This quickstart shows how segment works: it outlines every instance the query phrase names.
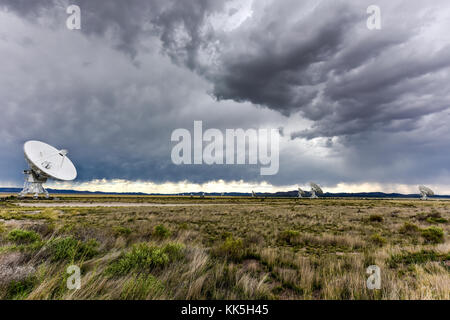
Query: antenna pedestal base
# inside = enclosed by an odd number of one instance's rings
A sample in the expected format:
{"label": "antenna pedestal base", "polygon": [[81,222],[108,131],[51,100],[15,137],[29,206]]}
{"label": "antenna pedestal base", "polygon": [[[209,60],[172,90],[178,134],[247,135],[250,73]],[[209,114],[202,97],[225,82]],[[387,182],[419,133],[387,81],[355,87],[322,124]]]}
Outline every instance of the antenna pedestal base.
{"label": "antenna pedestal base", "polygon": [[313,190],[312,189],[310,198],[313,199],[317,199],[318,197],[315,191]]}
{"label": "antenna pedestal base", "polygon": [[28,194],[33,194],[34,198],[36,199],[38,198],[40,194],[44,194],[46,198],[49,198],[49,194],[45,188],[44,189],[43,185],[47,180],[47,178],[44,178],[40,177],[31,170],[26,170],[24,171],[25,179],[24,186],[22,191],[19,193],[19,197],[24,197]]}

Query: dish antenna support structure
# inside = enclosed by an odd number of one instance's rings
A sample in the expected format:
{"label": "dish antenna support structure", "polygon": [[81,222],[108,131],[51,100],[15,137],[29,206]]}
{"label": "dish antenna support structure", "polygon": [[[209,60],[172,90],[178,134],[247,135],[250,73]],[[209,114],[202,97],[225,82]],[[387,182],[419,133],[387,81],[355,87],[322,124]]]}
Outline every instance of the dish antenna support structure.
{"label": "dish antenna support structure", "polygon": [[419,185],[419,191],[421,196],[421,200],[427,200],[428,198],[428,196],[433,196],[435,195],[433,191],[429,188],[425,186],[421,185],[420,187]]}
{"label": "dish antenna support structure", "polygon": [[25,180],[23,190],[19,193],[19,197],[23,197],[29,194],[33,194],[36,200],[40,194],[44,194],[46,198],[49,198],[49,194],[43,185],[49,179],[60,181],[71,181],[75,179],[77,175],[76,169],[71,160],[67,157],[68,151],[63,149],[59,150],[43,142],[37,141],[27,141],[24,145],[24,155],[29,167],[29,170],[24,170]]}
{"label": "dish antenna support structure", "polygon": [[298,198],[302,198],[306,195],[305,191],[303,191],[299,186],[298,189]]}
{"label": "dish antenna support structure", "polygon": [[313,182],[310,183],[311,189],[311,194],[310,198],[313,199],[319,198],[319,196],[323,194],[323,191],[320,186]]}
{"label": "dish antenna support structure", "polygon": [[256,193],[252,190],[252,198],[257,198],[257,197]]}

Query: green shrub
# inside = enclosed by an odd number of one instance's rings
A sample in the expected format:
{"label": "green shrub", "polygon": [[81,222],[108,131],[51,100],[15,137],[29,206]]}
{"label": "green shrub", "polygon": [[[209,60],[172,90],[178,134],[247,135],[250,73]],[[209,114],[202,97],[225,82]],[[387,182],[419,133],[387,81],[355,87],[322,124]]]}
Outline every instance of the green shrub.
{"label": "green shrub", "polygon": [[220,235],[220,238],[225,241],[228,237],[233,237],[233,234],[231,232],[227,231],[223,231]]}
{"label": "green shrub", "polygon": [[157,297],[161,294],[164,289],[164,287],[162,283],[152,275],[141,275],[128,280],[123,286],[120,298],[126,300],[143,300],[148,298]]}
{"label": "green shrub", "polygon": [[408,266],[412,264],[422,264],[426,263],[430,261],[440,261],[442,257],[436,252],[432,250],[421,250],[420,252],[408,253],[392,255],[388,261],[388,265],[392,268],[396,268],[399,264],[403,265]]}
{"label": "green shrub", "polygon": [[130,228],[119,226],[115,227],[114,226],[114,231],[116,235],[120,235],[127,236],[131,234],[132,230]]}
{"label": "green shrub", "polygon": [[38,214],[29,217],[32,218],[39,219],[56,220],[58,219],[59,213],[57,210],[50,208],[46,208]]}
{"label": "green shrub", "polygon": [[165,266],[169,261],[168,255],[163,252],[160,248],[149,246],[143,243],[144,244],[138,244],[133,246],[130,252],[128,252],[108,267],[107,272],[112,275],[123,275],[128,273],[133,270],[149,271],[152,269]]}
{"label": "green shrub", "polygon": [[427,214],[428,213],[420,213],[416,215],[416,218],[421,221],[426,221],[429,223],[435,224],[436,223],[446,223],[449,221],[448,220],[442,217],[441,214],[441,213],[434,209],[432,209],[432,212]]}
{"label": "green shrub", "polygon": [[421,213],[416,214],[415,217],[417,220],[422,221],[426,220],[426,219],[430,216],[426,213],[421,212]]}
{"label": "green shrub", "polygon": [[5,233],[7,229],[6,228],[3,222],[0,222],[0,234],[4,233],[4,231]]}
{"label": "green shrub", "polygon": [[432,209],[431,213],[428,214],[428,217],[435,218],[441,218],[441,213],[435,209]]}
{"label": "green shrub", "polygon": [[291,230],[285,230],[280,234],[279,239],[280,241],[285,243],[288,244],[293,244],[293,240],[299,236],[300,234],[300,232],[299,231]]}
{"label": "green shrub", "polygon": [[154,228],[154,232],[153,233],[156,237],[161,238],[165,238],[170,237],[171,233],[171,231],[163,225],[161,224],[159,225],[158,225]]}
{"label": "green shrub", "polygon": [[377,232],[370,237],[371,242],[375,244],[375,245],[382,246],[386,243],[386,239],[379,234]]}
{"label": "green shrub", "polygon": [[407,234],[411,235],[419,233],[420,229],[417,225],[414,224],[409,222],[405,222],[404,224],[399,230],[400,233]]}
{"label": "green shrub", "polygon": [[184,247],[182,244],[174,243],[170,243],[162,247],[152,246],[145,243],[138,244],[135,244],[130,251],[124,254],[111,264],[107,269],[107,274],[115,276],[123,275],[128,273],[131,271],[145,271],[149,272],[155,269],[160,269],[166,266],[169,262],[177,260],[182,258]]}
{"label": "green shrub", "polygon": [[60,261],[88,260],[92,258],[98,254],[98,242],[94,240],[90,240],[85,243],[79,240],[69,237],[65,238],[61,238],[50,241],[48,245],[48,249],[50,253],[51,259],[53,262]]}
{"label": "green shrub", "polygon": [[427,222],[432,224],[441,223],[446,223],[448,222],[447,219],[440,217],[428,217],[426,220]]}
{"label": "green shrub", "polygon": [[168,255],[170,260],[173,261],[181,259],[184,255],[183,252],[185,248],[184,244],[173,242],[167,244],[162,248],[165,254],[166,253]]}
{"label": "green shrub", "polygon": [[184,222],[185,223],[181,223],[179,226],[179,229],[182,230],[188,230],[189,228],[188,224]]}
{"label": "green shrub", "polygon": [[214,253],[216,256],[220,256],[228,258],[232,260],[239,261],[241,261],[243,257],[245,254],[245,252],[243,244],[243,240],[239,238],[234,239],[233,236],[230,236],[225,239],[225,241],[215,248]]}
{"label": "green shrub", "polygon": [[381,222],[383,221],[383,217],[380,215],[373,214],[369,216],[369,221],[372,222]]}
{"label": "green shrub", "polygon": [[41,240],[40,236],[36,233],[37,232],[27,230],[15,229],[11,231],[10,231],[7,237],[8,240],[20,244],[26,244],[33,243]]}
{"label": "green shrub", "polygon": [[442,229],[438,227],[432,226],[421,231],[422,236],[425,240],[427,243],[431,243],[435,244],[444,242],[444,234],[443,229]]}
{"label": "green shrub", "polygon": [[6,294],[5,298],[8,300],[21,300],[26,298],[32,291],[33,290],[36,283],[36,279],[34,276],[30,276],[26,278],[21,280],[14,280],[10,282],[6,290]]}

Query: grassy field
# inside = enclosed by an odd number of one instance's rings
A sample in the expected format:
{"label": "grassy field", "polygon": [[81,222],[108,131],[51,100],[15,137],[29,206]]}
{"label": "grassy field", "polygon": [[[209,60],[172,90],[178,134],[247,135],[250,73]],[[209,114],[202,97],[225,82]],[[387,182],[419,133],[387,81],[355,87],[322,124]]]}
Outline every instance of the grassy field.
{"label": "grassy field", "polygon": [[[25,208],[8,201],[0,201],[0,298],[5,299],[450,299],[450,243],[448,238],[450,213],[450,201],[326,199],[317,200],[229,198],[203,199],[184,197],[103,197],[61,196],[59,201],[94,202],[118,201],[124,202],[177,203],[207,203],[213,205],[201,206],[94,208]],[[65,271],[69,265],[78,265],[82,271],[81,290],[68,290],[66,284],[69,274]],[[368,265],[377,265],[381,271],[381,290],[369,290],[366,286]]]}

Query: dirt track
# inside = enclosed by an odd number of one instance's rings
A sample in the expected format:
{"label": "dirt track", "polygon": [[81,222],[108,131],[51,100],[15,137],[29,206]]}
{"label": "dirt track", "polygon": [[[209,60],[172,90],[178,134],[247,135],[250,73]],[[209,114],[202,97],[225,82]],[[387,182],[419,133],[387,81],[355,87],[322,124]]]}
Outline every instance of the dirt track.
{"label": "dirt track", "polygon": [[230,204],[218,203],[220,204],[207,203],[209,204],[202,203],[198,203],[180,204],[176,203],[172,204],[145,203],[133,203],[111,202],[100,203],[102,202],[95,203],[75,202],[63,202],[59,203],[57,202],[51,203],[29,202],[23,203],[14,203],[17,205],[23,207],[181,207],[204,206],[231,205]]}

